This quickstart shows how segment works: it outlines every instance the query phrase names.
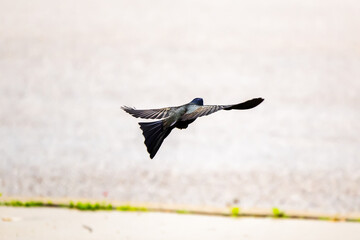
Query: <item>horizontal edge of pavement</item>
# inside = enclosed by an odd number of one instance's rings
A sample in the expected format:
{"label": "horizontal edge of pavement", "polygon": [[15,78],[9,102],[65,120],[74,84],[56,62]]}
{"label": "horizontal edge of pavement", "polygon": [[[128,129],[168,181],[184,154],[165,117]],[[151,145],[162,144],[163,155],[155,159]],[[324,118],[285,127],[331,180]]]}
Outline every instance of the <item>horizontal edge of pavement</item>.
{"label": "horizontal edge of pavement", "polygon": [[[103,203],[110,204],[114,207],[127,206],[142,208],[146,209],[147,211],[158,212],[183,213],[204,215],[246,217],[276,217],[274,214],[273,209],[244,209],[237,205],[234,205],[227,207],[195,206],[188,205],[172,204],[151,203],[127,202],[118,201],[105,198],[101,199],[70,198],[37,197],[16,197],[2,196],[0,198],[0,202],[9,202],[13,201],[28,202],[32,201],[35,202],[40,202],[44,203],[44,206],[51,207],[58,207],[70,204],[71,202],[75,204],[79,202],[84,203],[89,203],[93,204],[98,203]],[[302,219],[324,220],[341,221],[360,221],[360,213],[342,214],[332,214],[316,212],[299,211],[285,210],[281,209],[279,218]],[[231,211],[235,209],[239,211]]]}

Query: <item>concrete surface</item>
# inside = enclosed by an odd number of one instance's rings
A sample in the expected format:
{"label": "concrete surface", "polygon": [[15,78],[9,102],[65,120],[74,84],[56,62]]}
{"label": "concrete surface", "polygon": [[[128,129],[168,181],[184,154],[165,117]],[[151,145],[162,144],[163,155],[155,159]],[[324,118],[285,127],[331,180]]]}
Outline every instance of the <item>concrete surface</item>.
{"label": "concrete surface", "polygon": [[289,239],[296,240],[316,240],[320,239],[335,240],[341,239],[352,240],[357,240],[360,235],[360,223],[354,223],[303,220],[289,220],[217,217],[161,213],[145,213],[105,211],[93,212],[81,212],[76,210],[39,208],[22,208],[0,207],[0,240],[30,239],[34,240],[47,239],[108,239],[137,240],[150,239],[158,240],[165,239],[207,239],[211,240],[226,239],[233,240],[244,239],[255,240],[270,239],[285,240]]}
{"label": "concrete surface", "polygon": [[[273,208],[341,213],[360,212],[360,94],[360,2],[355,0],[289,0],[221,1],[195,0],[176,1],[113,0],[95,1],[1,0],[0,8],[0,191],[5,196],[107,198],[125,201],[221,206],[237,203],[242,208]],[[165,141],[154,160],[149,159],[137,121],[120,110],[121,105],[150,108],[183,104],[196,97],[203,97],[206,104],[229,104],[260,96],[266,101],[255,110],[238,112],[223,112],[199,119],[186,130],[173,132]]]}

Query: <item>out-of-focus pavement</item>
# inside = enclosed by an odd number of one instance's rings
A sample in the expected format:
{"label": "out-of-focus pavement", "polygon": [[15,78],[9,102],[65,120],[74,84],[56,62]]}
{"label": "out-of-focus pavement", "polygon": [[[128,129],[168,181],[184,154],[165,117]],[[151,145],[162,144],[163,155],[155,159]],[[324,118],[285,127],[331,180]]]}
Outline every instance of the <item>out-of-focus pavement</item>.
{"label": "out-of-focus pavement", "polygon": [[244,218],[232,218],[161,213],[107,212],[82,212],[74,210],[62,209],[34,208],[20,208],[0,207],[0,240],[31,239],[101,239],[122,239],[126,240],[141,239],[214,239],[250,239],[254,240],[269,239],[317,240],[319,239],[336,240],[340,239],[357,240],[360,233],[360,227],[358,223],[333,222],[301,220],[287,220]]}
{"label": "out-of-focus pavement", "polygon": [[[107,198],[122,201],[133,201],[223,206],[236,203],[242,207],[293,209],[348,213],[360,212],[360,107],[360,2],[355,0],[241,1],[203,1],[199,0],[179,1],[85,1],[5,0],[0,3],[0,191],[6,196],[30,196]],[[120,110],[121,105],[150,108],[183,104],[197,97],[203,97],[206,104],[229,104],[260,96],[266,101],[251,111],[223,112],[199,119],[186,130],[173,132],[165,141],[154,160],[149,160],[143,141],[143,137],[135,119]]]}

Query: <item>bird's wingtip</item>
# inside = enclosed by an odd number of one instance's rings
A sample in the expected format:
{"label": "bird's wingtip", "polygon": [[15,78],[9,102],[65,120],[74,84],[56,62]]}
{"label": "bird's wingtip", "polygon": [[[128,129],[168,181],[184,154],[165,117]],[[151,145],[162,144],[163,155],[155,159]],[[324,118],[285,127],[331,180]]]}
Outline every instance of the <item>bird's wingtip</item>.
{"label": "bird's wingtip", "polygon": [[125,111],[135,109],[133,107],[129,107],[124,105],[120,107],[121,109]]}
{"label": "bird's wingtip", "polygon": [[257,97],[259,98],[255,98],[251,100],[248,101],[254,101],[252,102],[256,103],[256,105],[258,105],[264,101],[265,99],[261,97]]}
{"label": "bird's wingtip", "polygon": [[252,107],[254,107],[262,103],[265,99],[261,97],[259,97],[252,100],[254,102],[254,106]]}
{"label": "bird's wingtip", "polygon": [[230,107],[224,108],[224,110],[230,110],[234,109],[243,110],[250,109],[255,107],[262,103],[264,100],[264,99],[260,97],[258,98],[254,98],[250,100],[237,104],[233,105],[228,106]]}

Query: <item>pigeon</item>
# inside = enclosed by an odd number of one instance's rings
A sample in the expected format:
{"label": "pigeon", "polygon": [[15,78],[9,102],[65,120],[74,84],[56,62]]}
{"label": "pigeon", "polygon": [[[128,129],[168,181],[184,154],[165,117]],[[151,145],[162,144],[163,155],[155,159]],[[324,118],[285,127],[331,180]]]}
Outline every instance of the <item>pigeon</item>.
{"label": "pigeon", "polygon": [[238,104],[226,105],[203,105],[203,98],[195,98],[190,102],[181,106],[142,110],[124,106],[121,107],[124,111],[136,118],[151,119],[161,119],[161,120],[150,122],[138,122],[145,138],[144,142],[151,159],[153,159],[165,139],[171,132],[174,128],[185,129],[199,117],[205,116],[216,112],[220,110],[244,110],[254,108],[265,100],[262,98],[255,98]]}

